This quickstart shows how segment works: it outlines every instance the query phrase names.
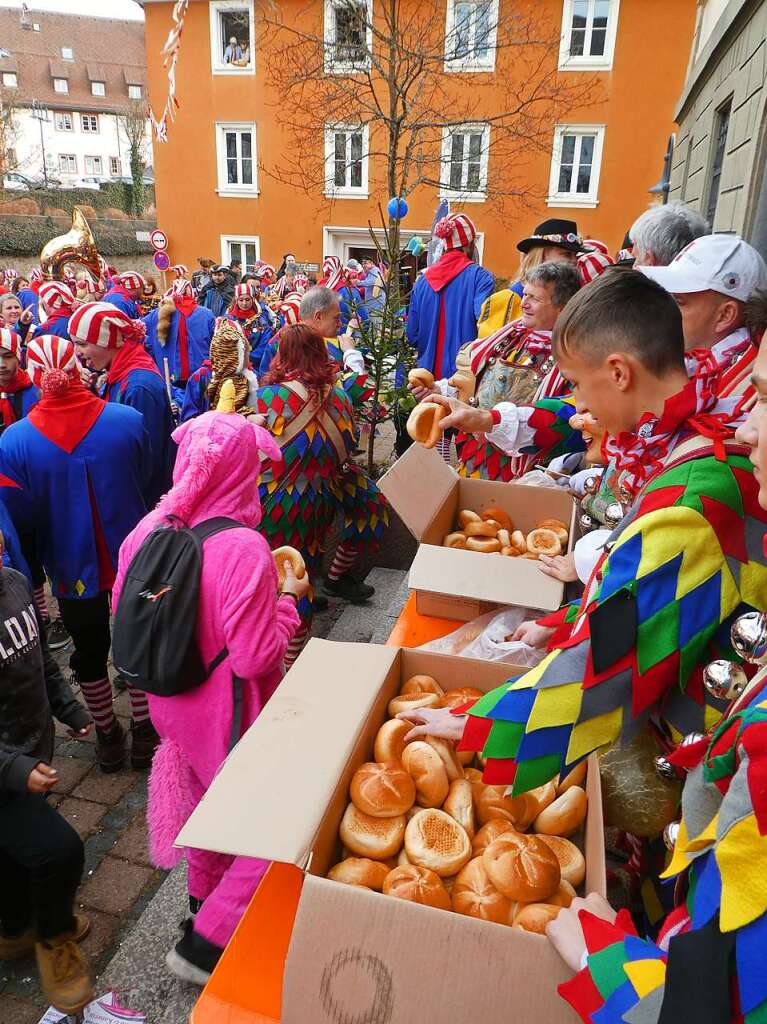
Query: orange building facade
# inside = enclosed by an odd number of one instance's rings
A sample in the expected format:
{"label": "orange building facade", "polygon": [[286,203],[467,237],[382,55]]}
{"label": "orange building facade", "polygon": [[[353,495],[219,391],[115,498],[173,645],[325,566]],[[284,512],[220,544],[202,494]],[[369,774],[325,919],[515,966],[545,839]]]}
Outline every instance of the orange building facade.
{"label": "orange building facade", "polygon": [[[648,191],[661,178],[676,104],[683,88],[695,22],[696,0],[539,0],[533,6],[550,32],[549,77],[582,94],[580,104],[560,108],[540,133],[535,150],[524,157],[523,201],[498,200],[493,185],[510,160],[509,149],[494,143],[493,117],[508,103],[509,81],[523,63],[493,48],[493,24],[511,16],[516,0],[428,0],[450,47],[460,35],[460,58],[474,63],[472,67],[445,54],[446,95],[461,104],[474,84],[481,95],[472,124],[449,132],[442,143],[439,181],[420,185],[408,197],[409,212],[402,224],[404,242],[414,234],[426,240],[441,195],[450,199],[452,210],[464,209],[478,225],[482,263],[500,277],[514,274],[519,259],[514,244],[549,216],[575,220],[583,236],[602,240],[615,252],[632,221],[657,198]],[[192,0],[188,6],[176,73],[176,93],[180,106],[165,144],[153,143],[158,225],[168,234],[171,260],[192,265],[200,255],[227,262],[238,256],[246,267],[258,258],[277,265],[286,251],[305,264],[319,264],[324,255],[361,256],[372,246],[368,224],[380,224],[379,204],[385,208],[389,197],[381,129],[358,127],[356,110],[316,134],[317,157],[325,163],[327,181],[304,191],[273,172],[293,151],[306,153],[306,138],[298,145],[280,112],[280,90],[268,68],[274,42],[259,15],[261,0]],[[348,21],[349,0],[287,0],[279,5],[284,22],[300,19],[300,31],[325,38],[337,60],[360,43]],[[168,79],[160,54],[171,24],[172,3],[145,0],[148,91],[155,112],[164,106]],[[376,22],[378,0],[362,0]]]}

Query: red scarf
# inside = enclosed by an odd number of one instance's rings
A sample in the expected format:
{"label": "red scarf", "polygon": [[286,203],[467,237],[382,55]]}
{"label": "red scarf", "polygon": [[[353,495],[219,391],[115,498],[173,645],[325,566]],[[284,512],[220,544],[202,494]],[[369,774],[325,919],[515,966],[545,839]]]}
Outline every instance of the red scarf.
{"label": "red scarf", "polygon": [[177,336],[179,352],[181,381],[188,381],[190,371],[187,318],[197,307],[197,302],[193,296],[183,295],[176,295],[173,300],[176,308],[179,313],[178,329]]}
{"label": "red scarf", "polygon": [[126,379],[131,371],[138,370],[145,370],[162,377],[154,361],[141,343],[128,341],[117,350],[107,374],[107,388]]}
{"label": "red scarf", "polygon": [[260,308],[256,304],[251,310],[242,310],[233,303],[229,310],[227,315],[231,316],[238,320],[245,321],[260,314]]}
{"label": "red scarf", "polygon": [[439,292],[444,288],[468,266],[472,263],[462,250],[456,249],[447,252],[433,265],[424,271],[423,275],[435,292]]}
{"label": "red scarf", "polygon": [[55,445],[70,454],[87,434],[105,408],[105,403],[86,389],[79,380],[71,379],[67,391],[62,395],[45,395],[30,411],[27,418],[39,432]]}
{"label": "red scarf", "polygon": [[13,402],[8,396],[13,395],[32,386],[32,381],[28,374],[22,368],[17,368],[14,376],[10,382],[4,389],[0,390],[0,422],[4,428],[16,422],[16,417]]}

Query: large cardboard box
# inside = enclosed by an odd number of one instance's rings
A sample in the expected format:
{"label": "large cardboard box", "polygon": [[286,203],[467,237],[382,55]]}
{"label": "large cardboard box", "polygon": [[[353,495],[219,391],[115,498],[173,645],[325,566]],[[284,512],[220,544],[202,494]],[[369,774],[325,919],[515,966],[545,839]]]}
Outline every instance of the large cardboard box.
{"label": "large cardboard box", "polygon": [[[337,830],[348,799],[349,782],[358,765],[371,758],[374,736],[387,715],[387,704],[407,678],[416,673],[430,673],[447,688],[468,684],[489,692],[516,672],[512,667],[393,648],[312,640],[252,728],[236,747],[180,835],[178,844],[275,860],[276,881],[267,875],[213,976],[192,1020],[254,1024],[277,1020],[290,1024],[317,1024],[364,1021],[392,1024],[438,1024],[479,1021],[483,1024],[507,1024],[512,1020],[565,1024],[576,1018],[556,993],[556,985],[568,977],[568,971],[544,937],[416,905],[326,880],[325,873],[341,856]],[[600,788],[595,763],[590,766],[588,814],[583,841],[587,864],[586,891],[606,892]],[[306,869],[302,881],[292,878],[286,864]],[[283,909],[292,899],[297,908],[286,926]]]}
{"label": "large cardboard box", "polygon": [[478,512],[491,506],[499,506],[511,516],[514,526],[526,534],[546,518],[555,518],[569,524],[572,544],[575,525],[574,503],[569,494],[562,489],[462,478],[447,464],[435,449],[428,450],[415,443],[379,481],[379,487],[420,545],[410,570],[409,585],[416,593],[418,614],[468,621],[498,606],[519,605],[545,611],[555,611],[564,601],[564,584],[545,575],[535,561],[442,547],[443,537],[457,528],[457,514],[465,508]]}

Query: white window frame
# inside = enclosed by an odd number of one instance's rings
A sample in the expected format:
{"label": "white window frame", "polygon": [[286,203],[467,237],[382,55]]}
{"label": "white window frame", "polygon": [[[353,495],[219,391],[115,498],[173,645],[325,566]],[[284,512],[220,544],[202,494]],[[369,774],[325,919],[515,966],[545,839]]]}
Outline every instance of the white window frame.
{"label": "white window frame", "polygon": [[[620,0],[610,0],[611,8],[606,32],[605,51],[602,56],[570,56],[569,52],[574,0],[564,0],[561,38],[558,69],[562,71],[607,71],[612,69],[620,12]],[[589,0],[588,26],[592,25],[595,0]],[[587,28],[587,39],[591,39]]]}
{"label": "white window frame", "polygon": [[63,60],[72,61],[74,60],[74,52],[72,47],[62,46],[61,49],[61,57]]}
{"label": "white window frame", "polygon": [[[327,197],[336,198],[367,199],[369,195],[369,126],[356,124],[325,125],[324,135],[325,155],[325,188],[324,193]],[[362,134],[362,181],[359,187],[349,185],[341,186],[336,186],[334,181],[335,173],[335,136],[337,132],[356,133]],[[347,171],[350,178],[349,142],[347,138]]]}
{"label": "white window frame", "polygon": [[[54,117],[54,125],[56,131],[67,132],[74,132],[74,118],[72,113],[66,112],[55,112]],[[68,118],[68,127],[65,125]]]}
{"label": "white window frame", "polygon": [[372,22],[373,14],[373,0],[360,0],[359,6],[366,6],[366,59],[362,64],[349,61],[338,61],[334,60],[335,38],[335,19],[334,12],[336,8],[344,5],[343,0],[324,0],[324,71],[329,74],[350,75],[370,70],[371,66],[371,53],[373,42]]}
{"label": "white window frame", "polygon": [[[81,131],[85,134],[93,135],[100,132],[99,116],[96,114],[85,113],[80,115],[81,117]],[[86,124],[90,125],[92,118],[95,122],[95,128],[87,127],[86,129]]]}
{"label": "white window frame", "polygon": [[18,77],[17,72],[2,72],[2,84],[4,88],[14,89],[18,88]]}
{"label": "white window frame", "polygon": [[[84,175],[91,177],[103,177],[103,158],[99,155],[86,155],[83,157],[84,171]],[[94,165],[89,171],[88,164],[89,161],[98,161],[99,165],[99,169],[97,170]]]}
{"label": "white window frame", "polygon": [[[486,123],[446,126],[443,130],[440,167],[440,186],[439,193],[440,199],[445,199],[470,203],[474,202],[478,203],[485,202],[487,198],[487,190],[491,126]],[[480,179],[481,189],[477,191],[463,191],[455,190],[450,187],[450,172],[452,145],[452,137],[457,134],[474,134],[482,132],[482,147],[480,155]]]}
{"label": "white window frame", "polygon": [[[220,239],[221,263],[227,267],[231,262],[230,243],[245,245],[246,244],[253,244],[255,247],[255,256],[256,260],[260,260],[260,236],[230,235],[220,235]],[[243,273],[247,273],[245,261],[243,259]]]}
{"label": "white window frame", "polygon": [[445,55],[444,66],[445,72],[460,73],[486,73],[494,71],[496,62],[497,35],[499,12],[499,0],[491,0],[491,12],[492,24],[489,39],[489,49],[487,57],[482,59],[477,59],[473,57],[459,58],[452,58],[450,54],[452,49],[456,23],[455,18],[455,5],[461,0],[446,0]]}
{"label": "white window frame", "polygon": [[[258,182],[258,165],[257,130],[255,122],[215,122],[217,163],[217,194],[222,197],[246,197],[254,198],[258,196],[260,192]],[[230,131],[243,132],[250,132],[252,137],[253,184],[230,184],[227,179],[225,134]]]}
{"label": "white window frame", "polygon": [[[254,6],[253,0],[212,0],[209,4],[211,72],[216,75],[256,75],[255,25]],[[220,32],[220,14],[231,11],[247,11],[249,18],[249,31],[250,63],[245,67],[234,66],[223,62],[224,47]]]}
{"label": "white window frame", "polygon": [[[552,156],[548,199],[546,204],[550,207],[575,208],[596,208],[599,203],[599,187],[605,132],[605,125],[557,125],[555,129]],[[590,186],[590,193],[558,193],[562,144],[562,140],[565,135],[574,135],[579,136],[590,135],[595,137]],[[576,143],[575,157],[579,157],[581,143]]]}
{"label": "white window frame", "polygon": [[141,85],[133,84],[128,84],[128,99],[142,99],[142,89]]}
{"label": "white window frame", "polygon": [[[121,161],[119,157],[109,156],[109,173],[111,177],[120,177],[122,173],[121,165]],[[116,170],[114,170],[113,167],[116,163]]]}
{"label": "white window frame", "polygon": [[55,92],[61,94],[69,94],[69,86],[68,79],[54,77],[53,82]]}
{"label": "white window frame", "polygon": [[94,97],[104,97],[106,94],[106,83],[102,81],[91,81],[91,92]]}
{"label": "white window frame", "polygon": [[[58,170],[60,173],[73,174],[78,174],[77,159],[77,154],[58,154]],[[62,160],[72,160],[74,163],[74,168],[66,167],[65,169],[62,165]]]}

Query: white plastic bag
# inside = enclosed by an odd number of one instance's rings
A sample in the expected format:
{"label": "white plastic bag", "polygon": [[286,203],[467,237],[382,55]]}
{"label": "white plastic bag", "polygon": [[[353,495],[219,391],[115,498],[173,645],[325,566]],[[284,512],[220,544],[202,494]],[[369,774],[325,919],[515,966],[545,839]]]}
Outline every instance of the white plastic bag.
{"label": "white plastic bag", "polygon": [[536,619],[541,613],[526,608],[512,607],[499,612],[491,611],[461,626],[451,634],[422,646],[419,650],[481,660],[505,662],[525,667],[533,667],[543,658],[546,652],[517,641],[505,640],[524,622]]}

